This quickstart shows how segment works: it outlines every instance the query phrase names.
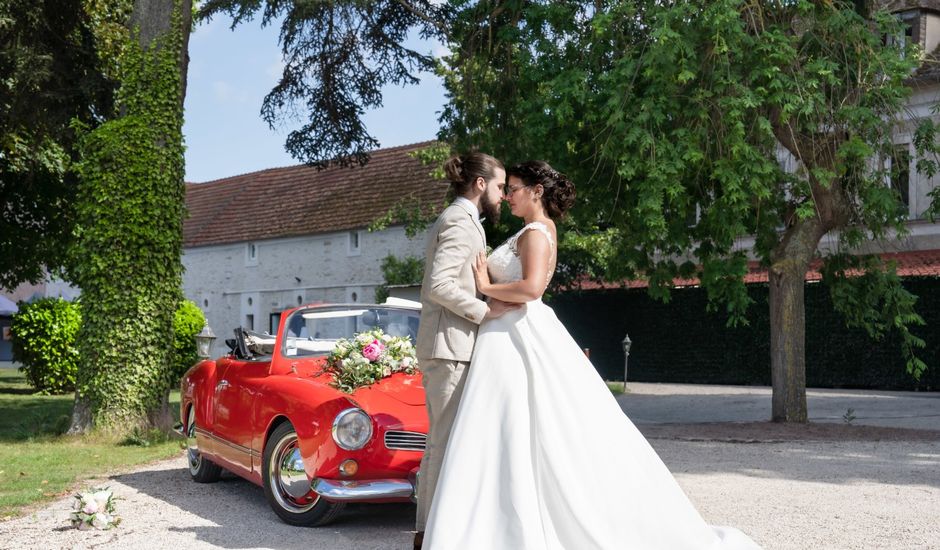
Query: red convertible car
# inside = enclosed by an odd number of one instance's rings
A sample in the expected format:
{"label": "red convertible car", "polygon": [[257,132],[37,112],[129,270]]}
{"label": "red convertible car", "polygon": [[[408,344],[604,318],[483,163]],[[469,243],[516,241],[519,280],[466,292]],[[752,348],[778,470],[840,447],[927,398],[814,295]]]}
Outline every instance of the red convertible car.
{"label": "red convertible car", "polygon": [[293,525],[321,525],[333,519],[346,502],[382,502],[407,501],[413,498],[416,475],[425,445],[428,423],[420,374],[399,372],[347,395],[331,386],[332,375],[324,372],[325,360],[339,339],[377,328],[392,336],[410,336],[414,342],[420,313],[416,307],[380,305],[310,305],[284,312],[275,336],[253,334],[236,328],[236,339],[227,341],[233,352],[225,357],[198,362],[184,376],[181,383],[181,418],[187,439],[190,474],[197,483],[217,482],[223,468],[263,487],[267,500],[280,518]]}

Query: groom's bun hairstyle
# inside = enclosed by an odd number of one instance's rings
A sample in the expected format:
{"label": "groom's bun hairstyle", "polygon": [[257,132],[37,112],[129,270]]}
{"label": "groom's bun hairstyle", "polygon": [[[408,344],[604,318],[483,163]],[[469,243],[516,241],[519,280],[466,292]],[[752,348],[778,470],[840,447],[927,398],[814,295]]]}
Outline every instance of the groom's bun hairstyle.
{"label": "groom's bun hairstyle", "polygon": [[553,219],[562,218],[573,204],[576,197],[576,193],[574,185],[565,175],[555,170],[547,163],[543,161],[533,160],[516,164],[507,170],[507,177],[512,176],[520,179],[525,186],[543,185],[542,203],[547,213]]}
{"label": "groom's bun hairstyle", "polygon": [[446,177],[450,181],[452,190],[457,196],[463,196],[469,191],[474,181],[479,177],[490,181],[495,175],[496,169],[504,169],[503,164],[497,159],[489,155],[478,152],[472,152],[461,155],[453,156],[444,163],[443,167]]}

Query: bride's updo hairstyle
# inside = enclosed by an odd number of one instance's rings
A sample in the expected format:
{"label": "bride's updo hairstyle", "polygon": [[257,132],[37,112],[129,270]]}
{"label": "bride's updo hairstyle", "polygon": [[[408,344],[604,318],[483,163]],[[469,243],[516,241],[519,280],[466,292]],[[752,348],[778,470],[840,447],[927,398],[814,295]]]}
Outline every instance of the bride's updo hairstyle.
{"label": "bride's updo hairstyle", "polygon": [[553,219],[561,218],[574,203],[576,196],[574,184],[564,175],[555,170],[547,163],[543,161],[532,160],[517,164],[508,169],[506,177],[513,176],[519,179],[525,186],[530,187],[541,184],[544,190],[541,199],[546,212]]}
{"label": "bride's updo hairstyle", "polygon": [[489,155],[478,152],[472,152],[452,157],[443,164],[444,172],[451,185],[452,191],[458,196],[462,196],[467,193],[476,179],[481,176],[484,180],[491,180],[495,175],[496,169],[504,169],[503,164],[497,159]]}

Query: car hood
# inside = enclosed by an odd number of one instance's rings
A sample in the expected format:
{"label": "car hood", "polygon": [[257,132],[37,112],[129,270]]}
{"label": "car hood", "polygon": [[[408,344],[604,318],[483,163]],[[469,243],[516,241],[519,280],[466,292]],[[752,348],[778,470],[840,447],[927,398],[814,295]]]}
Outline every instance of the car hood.
{"label": "car hood", "polygon": [[370,401],[379,396],[375,394],[380,394],[384,397],[393,399],[407,405],[420,406],[425,406],[425,394],[420,374],[416,375],[410,375],[399,373],[384,379],[374,385],[357,390],[353,395],[355,400]]}

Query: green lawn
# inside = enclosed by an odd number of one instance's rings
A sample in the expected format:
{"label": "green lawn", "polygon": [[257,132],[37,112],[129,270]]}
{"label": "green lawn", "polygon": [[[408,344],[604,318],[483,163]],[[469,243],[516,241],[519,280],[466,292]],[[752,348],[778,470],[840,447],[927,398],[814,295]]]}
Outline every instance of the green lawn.
{"label": "green lawn", "polygon": [[[181,452],[181,440],[159,434],[153,434],[136,439],[136,444],[126,444],[99,436],[64,436],[69,424],[74,395],[54,396],[33,395],[22,374],[13,369],[2,369],[0,373],[0,519],[18,515],[26,507],[64,495],[85,487],[82,480],[126,467],[169,457]],[[179,392],[173,391],[170,398],[174,413],[178,416]]]}

